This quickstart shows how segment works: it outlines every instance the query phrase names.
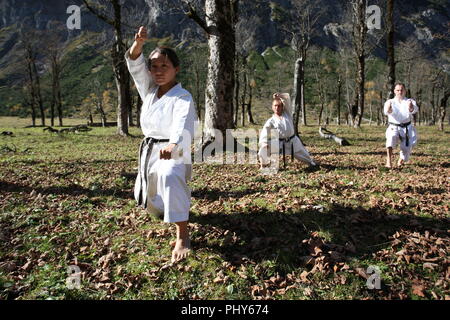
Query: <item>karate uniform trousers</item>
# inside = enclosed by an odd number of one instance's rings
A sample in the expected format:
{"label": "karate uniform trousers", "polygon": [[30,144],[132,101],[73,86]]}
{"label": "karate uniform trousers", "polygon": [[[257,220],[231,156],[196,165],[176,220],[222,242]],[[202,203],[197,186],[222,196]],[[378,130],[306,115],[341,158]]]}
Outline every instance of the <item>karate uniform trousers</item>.
{"label": "karate uniform trousers", "polygon": [[[125,55],[128,67],[143,102],[140,121],[142,130],[146,138],[141,144],[139,152],[139,169],[135,185],[134,196],[139,205],[158,217],[163,217],[165,222],[178,222],[187,221],[189,217],[190,201],[191,196],[190,189],[187,184],[191,176],[190,147],[194,131],[194,127],[197,117],[192,97],[189,92],[183,89],[179,83],[158,99],[157,94],[158,88],[154,83],[142,54],[135,60],[131,60],[128,50]],[[159,151],[171,143],[177,143],[175,155],[171,160],[159,159]],[[184,157],[179,154],[185,149]],[[152,138],[158,141],[152,144]],[[157,142],[161,139],[165,142]]]}
{"label": "karate uniform trousers", "polygon": [[[417,143],[418,138],[416,129],[412,123],[412,115],[418,111],[417,103],[414,100],[405,98],[400,102],[394,98],[386,101],[384,108],[384,112],[388,117],[389,126],[388,127],[385,134],[386,138],[386,148],[392,147],[393,149],[400,143],[400,159],[406,162],[409,160],[412,150],[412,149]],[[409,112],[409,100],[411,100],[413,105],[413,112]],[[387,113],[390,103],[392,103],[392,113]]]}
{"label": "karate uniform trousers", "polygon": [[290,155],[293,153],[295,159],[302,161],[311,165],[316,165],[309,153],[304,146],[298,136],[291,137],[294,135],[293,123],[286,114],[283,114],[283,118],[279,119],[274,116],[267,121],[262,130],[260,136],[258,155],[262,164],[266,165],[270,163],[270,153],[271,155],[269,136],[269,131],[274,129],[278,131],[279,139],[279,153],[283,153],[283,146],[285,155]]}

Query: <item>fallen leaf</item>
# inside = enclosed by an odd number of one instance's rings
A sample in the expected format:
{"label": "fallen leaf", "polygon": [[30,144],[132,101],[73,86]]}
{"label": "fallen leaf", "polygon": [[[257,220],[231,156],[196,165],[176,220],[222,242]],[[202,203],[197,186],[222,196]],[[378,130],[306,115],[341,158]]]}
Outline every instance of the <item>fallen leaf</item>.
{"label": "fallen leaf", "polygon": [[413,295],[414,294],[421,297],[425,297],[425,295],[423,291],[424,290],[424,286],[417,284],[413,284],[412,287],[413,291]]}

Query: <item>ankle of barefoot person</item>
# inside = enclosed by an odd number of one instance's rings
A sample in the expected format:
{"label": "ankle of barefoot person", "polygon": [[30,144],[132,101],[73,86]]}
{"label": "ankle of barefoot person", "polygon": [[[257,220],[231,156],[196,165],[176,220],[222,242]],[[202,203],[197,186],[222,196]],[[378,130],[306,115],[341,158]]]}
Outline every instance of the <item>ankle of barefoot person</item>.
{"label": "ankle of barefoot person", "polygon": [[180,240],[184,241],[188,241],[189,239],[188,221],[182,221],[184,222],[179,222],[175,223],[176,225],[176,231],[177,241]]}

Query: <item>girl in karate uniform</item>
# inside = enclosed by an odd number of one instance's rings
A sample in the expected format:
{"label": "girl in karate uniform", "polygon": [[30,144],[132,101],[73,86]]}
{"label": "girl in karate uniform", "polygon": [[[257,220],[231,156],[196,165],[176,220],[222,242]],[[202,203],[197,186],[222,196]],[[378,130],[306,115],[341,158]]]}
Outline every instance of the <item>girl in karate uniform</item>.
{"label": "girl in karate uniform", "polygon": [[414,100],[405,98],[406,90],[404,84],[400,83],[396,85],[394,90],[395,98],[387,100],[384,106],[384,114],[388,116],[389,125],[386,131],[386,138],[387,158],[386,167],[392,168],[393,149],[400,141],[400,156],[398,162],[399,167],[409,160],[412,151],[412,147],[416,145],[417,141],[417,133],[415,128],[412,124],[412,115],[418,111],[417,103]]}
{"label": "girl in karate uniform", "polygon": [[278,131],[280,152],[283,152],[284,147],[284,154],[293,154],[294,158],[309,164],[311,166],[316,166],[316,164],[311,157],[299,138],[295,134],[290,105],[290,97],[288,93],[277,93],[273,94],[272,109],[274,113],[271,118],[267,120],[260,134],[259,143],[260,148],[258,154],[260,160],[261,168],[268,166],[270,163],[270,150],[269,134],[270,130],[274,129]]}
{"label": "girl in karate uniform", "polygon": [[182,259],[188,255],[190,248],[190,242],[188,226],[190,203],[190,190],[187,183],[191,175],[190,148],[194,131],[194,124],[197,119],[194,102],[190,93],[184,89],[176,80],[176,76],[180,69],[178,58],[173,50],[165,47],[157,48],[149,55],[148,66],[142,53],[144,43],[147,38],[147,32],[144,27],[140,27],[133,44],[125,55],[127,66],[133,78],[143,103],[140,118],[141,128],[145,137],[141,144],[139,152],[139,169],[134,192],[135,198],[138,204],[153,214],[162,216],[165,222],[176,224],[177,237],[172,254],[172,263]]}

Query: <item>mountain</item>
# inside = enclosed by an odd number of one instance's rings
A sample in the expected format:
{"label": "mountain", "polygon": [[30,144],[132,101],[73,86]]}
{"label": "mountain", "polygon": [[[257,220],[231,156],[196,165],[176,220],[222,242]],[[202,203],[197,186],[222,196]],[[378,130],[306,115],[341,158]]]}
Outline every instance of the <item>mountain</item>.
{"label": "mountain", "polygon": [[[102,50],[108,55],[107,49],[113,38],[110,26],[93,16],[84,6],[81,0],[0,0],[0,115],[5,107],[18,101],[6,101],[9,88],[14,84],[20,84],[23,77],[23,57],[19,53],[19,31],[25,29],[38,30],[43,40],[57,22],[64,27],[60,32],[62,49],[69,52],[86,45],[93,50]],[[448,0],[397,0],[395,5],[396,43],[415,38],[426,54],[446,71],[450,72],[448,59],[450,8]],[[126,23],[125,31],[127,39],[131,39],[142,18],[148,18],[148,27],[151,37],[159,38],[170,37],[176,41],[184,43],[206,40],[204,32],[190,19],[183,14],[183,8],[180,0],[123,0],[125,12],[132,13],[133,18],[128,17]],[[288,36],[282,29],[282,23],[273,18],[279,8],[289,9],[295,0],[262,0],[246,1],[240,0],[240,21],[237,29],[238,47],[246,46],[261,53],[268,47],[289,45]],[[339,50],[340,39],[350,39],[350,22],[344,23],[346,11],[341,0],[315,0],[322,11],[317,25],[318,33],[313,38],[313,44]],[[71,5],[81,6],[81,30],[68,30],[65,26],[69,15],[66,10]],[[375,49],[375,55],[384,58],[385,54],[384,41]],[[368,0],[369,5],[379,5],[383,14],[385,0]],[[41,73],[45,72],[47,63],[41,58],[39,68]],[[193,0],[194,5],[200,8],[203,0]],[[83,51],[85,60],[91,56]]]}

